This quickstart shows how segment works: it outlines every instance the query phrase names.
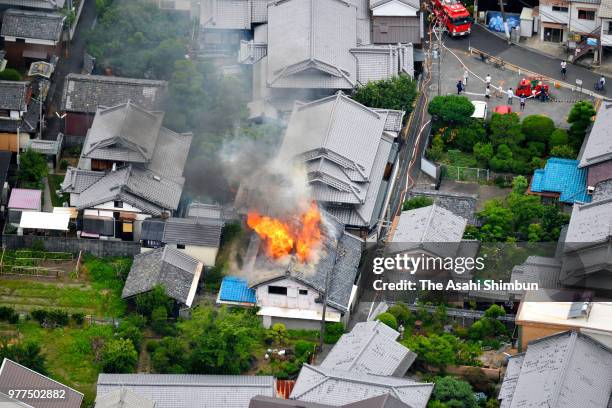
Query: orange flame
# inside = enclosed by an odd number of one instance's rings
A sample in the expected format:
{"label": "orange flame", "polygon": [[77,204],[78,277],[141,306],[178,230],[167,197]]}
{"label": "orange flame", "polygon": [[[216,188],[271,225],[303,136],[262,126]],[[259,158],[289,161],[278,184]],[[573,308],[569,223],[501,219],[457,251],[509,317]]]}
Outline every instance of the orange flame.
{"label": "orange flame", "polygon": [[321,216],[316,203],[313,202],[307,211],[301,214],[299,225],[292,225],[285,221],[267,216],[263,216],[255,211],[249,211],[247,219],[247,225],[257,233],[261,238],[265,240],[265,247],[267,255],[274,259],[280,258],[290,254],[294,250],[299,261],[303,263],[308,262],[314,249],[321,239],[321,233],[320,228]]}

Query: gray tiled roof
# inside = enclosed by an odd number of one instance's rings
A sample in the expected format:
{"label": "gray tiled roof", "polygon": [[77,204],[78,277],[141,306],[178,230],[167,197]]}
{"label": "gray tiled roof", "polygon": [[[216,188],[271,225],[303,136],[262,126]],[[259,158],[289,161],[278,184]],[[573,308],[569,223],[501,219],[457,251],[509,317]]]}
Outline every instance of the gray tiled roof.
{"label": "gray tiled roof", "polygon": [[188,217],[203,218],[207,218],[221,220],[223,219],[223,211],[221,206],[213,204],[206,204],[197,202],[193,202],[188,205],[186,215]]}
{"label": "gray tiled roof", "polygon": [[8,37],[26,38],[55,41],[59,41],[62,32],[63,24],[65,17],[60,14],[35,11],[29,11],[13,9],[9,9],[4,12],[2,21],[1,36]]}
{"label": "gray tiled roof", "polygon": [[98,107],[112,107],[131,101],[148,110],[154,110],[159,108],[167,87],[167,82],[163,81],[94,75],[84,75],[71,73],[66,76],[62,97],[62,110],[74,112],[95,113]]}
{"label": "gray tiled roof", "polygon": [[416,358],[416,354],[395,340],[400,336],[398,332],[378,321],[358,323],[350,333],[343,334],[321,364],[323,368],[354,372],[359,372],[380,375],[386,375],[403,376]]}
{"label": "gray tiled roof", "polygon": [[428,383],[421,383],[405,378],[381,376],[355,372],[348,372],[320,367],[314,367],[308,364],[304,364],[293,389],[290,398],[306,401],[325,403],[336,406],[356,402],[361,400],[386,394],[390,394],[409,406],[413,408],[425,408],[435,385]]}
{"label": "gray tiled roof", "polygon": [[47,9],[52,10],[64,8],[65,0],[0,0],[0,5],[8,5],[13,6],[34,8],[41,9]]}
{"label": "gray tiled roof", "polygon": [[67,168],[65,177],[61,185],[62,192],[73,193],[81,193],[105,176],[106,172],[86,170],[75,168],[71,166]]}
{"label": "gray tiled roof", "polygon": [[[517,281],[527,283],[538,283],[539,288],[546,289],[554,289],[560,287],[559,279],[561,270],[561,263],[558,259],[538,256],[529,256],[524,263],[513,267],[510,281]],[[524,290],[520,292],[516,294],[523,294]]]}
{"label": "gray tiled roof", "polygon": [[223,225],[221,221],[216,220],[193,218],[171,218],[166,221],[163,239],[163,242],[171,244],[180,244],[202,246],[218,248],[219,246],[221,233]]}
{"label": "gray tiled roof", "polygon": [[[201,4],[200,23],[201,27],[207,28],[228,29],[240,29],[249,30],[251,26],[252,3],[251,0],[202,0]],[[258,19],[262,17],[258,15]]]}
{"label": "gray tiled roof", "polygon": [[508,379],[509,383],[502,385],[503,406],[510,408],[545,407],[571,408],[575,407],[592,408],[606,407],[612,394],[612,351],[587,335],[576,332],[563,332],[531,342],[523,358],[519,374],[516,380],[516,367],[512,367]]}
{"label": "gray tiled roof", "polygon": [[[328,211],[345,223],[354,226],[371,226],[377,217],[374,210],[378,199],[383,174],[392,150],[393,140],[397,134],[384,130],[396,127],[395,122],[403,116],[396,111],[370,109],[349,98],[341,92],[335,95],[305,104],[296,104],[292,113],[279,154],[283,161],[297,160],[305,163],[308,171],[308,179],[316,199],[322,203],[336,203],[351,204],[352,207],[336,208],[330,205]],[[309,138],[303,138],[304,129],[308,129]],[[393,117],[392,123],[386,122],[389,116]]]}
{"label": "gray tiled roof", "polygon": [[0,109],[6,110],[25,111],[27,108],[26,100],[28,87],[28,83],[19,81],[6,81],[0,80]]}
{"label": "gray tiled roof", "polygon": [[500,408],[509,408],[520,373],[524,358],[524,352],[511,357],[508,361],[506,372],[504,376],[503,382],[497,399],[500,400]]}
{"label": "gray tiled roof", "polygon": [[396,229],[390,242],[401,249],[402,244],[425,244],[428,249],[435,254],[441,256],[450,256],[454,255],[446,252],[453,250],[454,246],[452,244],[461,242],[467,224],[467,220],[459,216],[440,206],[434,204],[429,206],[402,212]]}
{"label": "gray tiled roof", "polygon": [[612,196],[611,198],[586,204],[574,204],[569,224],[565,241],[568,243],[587,243],[598,242],[606,239],[612,235]]}
{"label": "gray tiled roof", "polygon": [[252,397],[258,395],[275,396],[274,378],[270,376],[223,375],[141,374],[99,374],[97,388],[97,394],[103,394],[118,388],[127,388],[156,403],[156,408],[200,408],[204,407],[227,408],[247,408]]}
{"label": "gray tiled roof", "polygon": [[330,273],[328,304],[345,313],[348,309],[351,292],[357,275],[363,242],[359,239],[343,231],[345,226],[326,213],[322,212],[324,219],[324,228],[322,228],[322,239],[318,262],[314,264],[306,264],[292,261],[287,265],[282,265],[263,256],[257,257],[254,267],[256,271],[263,271],[267,273],[259,273],[257,281],[249,282],[256,286],[280,278],[289,276],[307,285],[320,292],[324,291],[326,275]]}
{"label": "gray tiled roof", "polygon": [[96,396],[96,401],[95,408],[155,408],[155,403],[152,401],[145,398],[126,388],[117,388],[105,394]]}
{"label": "gray tiled roof", "polygon": [[585,140],[581,151],[579,167],[583,167],[604,161],[612,160],[612,138],[609,137],[609,131],[612,126],[612,102],[603,102],[598,110],[595,121],[589,134]]}
{"label": "gray tiled roof", "polygon": [[477,225],[477,220],[475,214],[477,203],[478,195],[474,194],[469,194],[457,192],[444,191],[421,188],[414,188],[409,193],[408,198],[423,196],[428,197],[437,205],[446,209],[459,216],[465,218],[470,225]]}
{"label": "gray tiled roof", "polygon": [[201,274],[202,265],[199,261],[180,251],[166,246],[140,254],[135,256],[122,293],[122,297],[126,298],[152,290],[154,286],[159,284],[163,285],[168,296],[183,304],[190,306]]}
{"label": "gray tiled roof", "polygon": [[1,392],[0,393],[0,407],[5,408],[34,408],[30,405],[28,405],[15,399],[11,398],[7,395]]}
{"label": "gray tiled roof", "polygon": [[43,399],[45,400],[17,396],[19,401],[23,402],[29,405],[35,404],[35,408],[80,408],[83,398],[83,394],[52,379],[36,372],[13,361],[5,358],[0,367],[0,392],[8,395],[9,390],[25,389],[38,390],[52,389],[65,391],[65,398],[61,399]]}
{"label": "gray tiled roof", "polygon": [[82,156],[86,158],[118,161],[123,162],[134,162],[143,163],[151,160],[162,125],[164,113],[148,111],[130,102],[108,108],[98,108],[93,123],[88,132],[86,143],[83,148]]}
{"label": "gray tiled roof", "polygon": [[[250,408],[282,408],[286,407],[297,408],[332,408],[334,405],[323,404],[305,401],[293,400],[287,400],[278,398],[274,398],[262,396],[257,396],[251,399]],[[347,404],[340,407],[344,408],[412,408],[389,394],[382,395]]]}
{"label": "gray tiled roof", "polygon": [[[352,88],[356,83],[356,66],[354,58],[348,50],[356,46],[356,7],[345,0],[291,0],[268,4],[268,84],[273,86],[288,87],[313,87],[304,85],[314,80],[318,82],[316,87],[341,89]],[[306,77],[313,70],[317,79]]]}

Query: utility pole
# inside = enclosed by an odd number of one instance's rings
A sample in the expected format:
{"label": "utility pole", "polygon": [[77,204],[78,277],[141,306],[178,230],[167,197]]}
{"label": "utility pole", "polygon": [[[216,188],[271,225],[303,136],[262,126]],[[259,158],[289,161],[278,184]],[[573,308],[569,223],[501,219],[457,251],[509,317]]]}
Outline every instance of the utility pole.
{"label": "utility pole", "polygon": [[504,7],[503,0],[499,0],[500,12],[501,10],[503,25],[504,29],[507,40],[508,45],[512,44],[511,43],[511,40],[509,28],[508,23],[506,19],[506,16]]}

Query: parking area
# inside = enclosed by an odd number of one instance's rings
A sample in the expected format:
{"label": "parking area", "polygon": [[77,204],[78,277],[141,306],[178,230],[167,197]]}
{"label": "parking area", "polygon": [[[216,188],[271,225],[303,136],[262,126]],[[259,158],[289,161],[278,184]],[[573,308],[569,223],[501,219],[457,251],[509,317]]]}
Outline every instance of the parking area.
{"label": "parking area", "polygon": [[[511,70],[498,67],[491,63],[484,62],[478,57],[461,50],[443,50],[441,65],[441,94],[457,94],[457,83],[463,76],[465,66],[468,70],[468,77],[467,86],[463,94],[474,101],[486,101],[485,94],[485,84],[484,79],[488,73],[491,77],[492,86],[506,90],[511,87],[516,90],[519,81],[527,76]],[[511,108],[521,116],[536,114],[541,114],[551,117],[558,127],[567,127],[566,118],[573,104],[579,100],[593,100],[593,98],[580,92],[562,88],[558,89],[552,83],[548,82],[552,100],[543,102],[529,98],[526,102],[525,111],[519,112],[519,99],[515,97]],[[489,117],[496,106],[507,105],[508,101],[506,94],[491,89],[491,98],[487,101],[488,105]],[[437,80],[433,80],[429,90],[432,97],[437,95]]]}

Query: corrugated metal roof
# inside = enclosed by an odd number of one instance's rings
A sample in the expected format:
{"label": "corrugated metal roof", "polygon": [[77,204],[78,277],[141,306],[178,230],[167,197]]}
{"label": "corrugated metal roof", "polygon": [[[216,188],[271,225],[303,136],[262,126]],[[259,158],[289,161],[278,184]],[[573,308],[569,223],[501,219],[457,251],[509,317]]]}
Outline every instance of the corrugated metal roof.
{"label": "corrugated metal roof", "polygon": [[247,408],[251,398],[257,395],[275,396],[274,378],[270,376],[214,375],[166,374],[99,374],[97,388],[97,394],[103,394],[118,388],[126,388],[156,403],[155,408],[200,408],[204,407],[225,408]]}
{"label": "corrugated metal roof", "polygon": [[10,360],[5,358],[0,369],[0,392],[8,395],[9,390],[60,390],[65,392],[65,398],[46,399],[36,398],[27,398],[16,395],[16,399],[29,405],[33,405],[37,408],[80,408],[83,398],[83,394],[52,379]]}
{"label": "corrugated metal roof", "polygon": [[256,303],[256,291],[248,286],[247,280],[243,278],[232,276],[225,276],[222,281],[218,297],[218,301],[248,303]]}
{"label": "corrugated metal roof", "polygon": [[16,188],[11,191],[10,200],[9,198],[8,208],[21,209],[25,209],[40,210],[41,206],[41,200],[42,194],[41,190]]}
{"label": "corrugated metal roof", "polygon": [[559,201],[567,203],[582,202],[591,202],[591,197],[587,192],[587,169],[578,167],[580,161],[561,158],[549,158],[544,169],[539,169],[535,170],[530,189],[533,192],[553,192],[560,193]]}

